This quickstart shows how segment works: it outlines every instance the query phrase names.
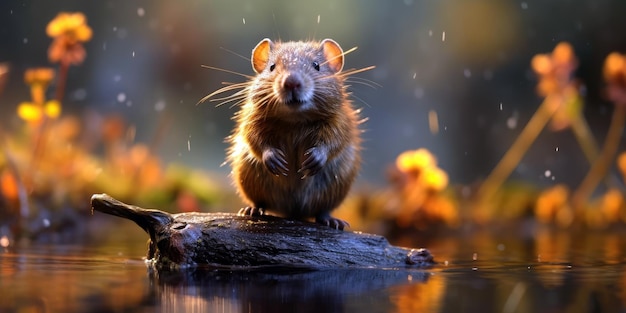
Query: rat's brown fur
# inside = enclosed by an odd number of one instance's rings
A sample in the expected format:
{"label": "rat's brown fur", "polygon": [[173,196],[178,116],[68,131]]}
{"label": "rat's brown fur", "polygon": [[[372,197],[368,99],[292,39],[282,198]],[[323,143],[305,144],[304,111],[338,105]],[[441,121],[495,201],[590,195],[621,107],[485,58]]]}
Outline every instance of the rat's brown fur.
{"label": "rat's brown fur", "polygon": [[233,135],[229,139],[231,145],[227,158],[232,168],[232,175],[239,192],[250,206],[241,210],[241,214],[251,215],[262,214],[267,211],[289,218],[305,220],[313,217],[319,223],[343,230],[347,223],[331,217],[330,213],[343,201],[356,177],[360,164],[360,136],[358,111],[353,108],[347,94],[344,82],[346,74],[341,74],[345,55],[337,43],[329,39],[318,42],[274,42],[266,38],[253,49],[251,64],[257,74],[242,91],[246,97],[240,111],[235,115],[236,125]]}

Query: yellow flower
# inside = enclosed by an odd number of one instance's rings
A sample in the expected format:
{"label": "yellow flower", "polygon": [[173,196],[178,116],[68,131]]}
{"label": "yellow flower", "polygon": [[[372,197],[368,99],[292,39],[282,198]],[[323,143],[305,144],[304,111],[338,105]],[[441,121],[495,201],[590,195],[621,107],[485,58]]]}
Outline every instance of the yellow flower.
{"label": "yellow flower", "polygon": [[79,12],[75,13],[61,12],[47,25],[46,32],[48,36],[55,38],[65,36],[72,41],[85,42],[90,40],[92,36],[92,30],[86,23],[87,21],[85,15]]}
{"label": "yellow flower", "polygon": [[447,187],[448,183],[448,177],[447,173],[443,170],[437,167],[426,167],[420,176],[420,179],[426,188],[435,191],[442,191]]}
{"label": "yellow flower", "polygon": [[42,120],[44,116],[48,117],[53,119],[58,117],[61,112],[61,104],[55,100],[45,102],[42,106],[32,102],[23,102],[18,106],[17,113],[19,117],[28,122],[32,122],[37,123]]}
{"label": "yellow flower", "polygon": [[406,173],[411,172],[418,172],[428,167],[436,166],[437,160],[427,149],[421,148],[420,149],[408,151],[402,153],[397,157],[396,161],[396,165],[399,170]]}
{"label": "yellow flower", "polygon": [[86,23],[86,17],[81,13],[71,13],[61,12],[48,25],[46,31],[48,35],[54,39],[48,50],[48,57],[51,62],[61,62],[67,64],[80,64],[85,59],[86,53],[81,43],[91,39],[92,35],[92,30]]}

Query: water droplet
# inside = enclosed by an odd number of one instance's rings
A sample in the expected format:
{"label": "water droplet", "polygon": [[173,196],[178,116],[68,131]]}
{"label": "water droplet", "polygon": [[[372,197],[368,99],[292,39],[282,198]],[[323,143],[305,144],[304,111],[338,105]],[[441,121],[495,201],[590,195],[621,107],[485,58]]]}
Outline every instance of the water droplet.
{"label": "water droplet", "polygon": [[5,235],[0,238],[0,246],[4,248],[6,248],[8,247],[10,243],[9,238]]}
{"label": "water droplet", "polygon": [[442,42],[445,42],[446,36],[446,32],[444,32],[446,31],[442,32]]}
{"label": "water droplet", "polygon": [[555,147],[555,151],[558,152],[559,151],[559,147],[557,147],[559,146]]}
{"label": "water droplet", "polygon": [[126,99],[126,94],[124,93],[119,93],[117,96],[117,101],[121,103],[125,101]]}
{"label": "water droplet", "polygon": [[145,14],[145,9],[141,7],[140,6],[137,10],[137,14],[139,17],[143,17]]}
{"label": "water droplet", "polygon": [[506,123],[508,128],[511,129],[515,129],[517,126],[517,116],[515,115],[513,116],[508,118]]}
{"label": "water droplet", "polygon": [[472,74],[471,75],[471,70],[469,69],[464,69],[463,73],[466,78],[470,78]]}
{"label": "water droplet", "polygon": [[122,81],[120,80],[122,79],[121,75],[117,74],[119,75],[115,75],[113,78],[113,81],[116,82]]}
{"label": "water droplet", "polygon": [[155,103],[154,107],[155,111],[159,112],[164,110],[166,106],[166,102],[163,100],[159,100]]}
{"label": "water droplet", "polygon": [[23,38],[23,43],[26,44],[28,43],[28,38]]}
{"label": "water droplet", "polygon": [[433,33],[432,29],[431,31],[430,29],[428,32],[429,37],[432,37]]}
{"label": "water droplet", "polygon": [[135,51],[132,51],[132,56],[134,59],[135,55]]}
{"label": "water droplet", "polygon": [[85,100],[87,96],[87,92],[86,90],[81,88],[76,90],[71,93],[70,98],[75,101],[80,101]]}
{"label": "water droplet", "polygon": [[521,3],[520,5],[523,10],[527,10],[528,9],[528,5],[527,2],[521,2]]}
{"label": "water droplet", "polygon": [[424,94],[424,89],[420,87],[417,87],[416,89],[415,87],[414,94],[417,99],[419,99],[423,98]]}
{"label": "water droplet", "polygon": [[500,251],[504,251],[506,248],[504,244],[501,243],[497,245],[497,249]]}
{"label": "water droplet", "polygon": [[246,22],[245,18],[242,18],[242,21],[245,26]]}
{"label": "water droplet", "polygon": [[501,101],[499,105],[499,110],[502,111],[503,109],[503,104]]}
{"label": "water droplet", "polygon": [[473,253],[472,258],[472,260],[476,261],[478,259],[478,255],[475,251],[475,253]]}
{"label": "water droplet", "polygon": [[544,173],[545,178],[546,177],[550,177],[552,173],[551,172],[550,170],[546,170]]}
{"label": "water droplet", "polygon": [[51,225],[51,223],[49,219],[45,218],[42,221],[44,227],[47,228]]}

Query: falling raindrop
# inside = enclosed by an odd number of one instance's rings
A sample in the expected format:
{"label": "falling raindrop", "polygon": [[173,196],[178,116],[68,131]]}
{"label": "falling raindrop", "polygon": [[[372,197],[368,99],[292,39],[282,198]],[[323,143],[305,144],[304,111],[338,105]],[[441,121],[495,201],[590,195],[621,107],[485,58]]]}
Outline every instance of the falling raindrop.
{"label": "falling raindrop", "polygon": [[117,101],[121,103],[124,102],[125,102],[126,98],[126,94],[124,93],[119,93],[117,96]]}

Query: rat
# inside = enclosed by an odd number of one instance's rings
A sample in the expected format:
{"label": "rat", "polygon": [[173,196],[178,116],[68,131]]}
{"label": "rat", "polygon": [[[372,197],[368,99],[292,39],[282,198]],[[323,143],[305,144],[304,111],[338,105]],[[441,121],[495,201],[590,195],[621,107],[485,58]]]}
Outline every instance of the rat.
{"label": "rat", "polygon": [[241,88],[240,92],[222,99],[239,99],[242,105],[234,118],[236,125],[231,136],[227,139],[230,143],[226,159],[232,168],[232,177],[239,193],[248,205],[239,211],[240,215],[262,215],[268,212],[290,219],[305,220],[313,219],[318,223],[341,230],[350,225],[345,221],[332,217],[330,213],[341,204],[348,193],[360,168],[361,136],[359,110],[355,109],[348,97],[345,82],[346,76],[374,67],[342,72],[345,53],[335,40],[274,42],[267,38],[260,41],[252,51],[251,62],[255,74],[248,82],[223,88],[206,97],[226,91]]}

